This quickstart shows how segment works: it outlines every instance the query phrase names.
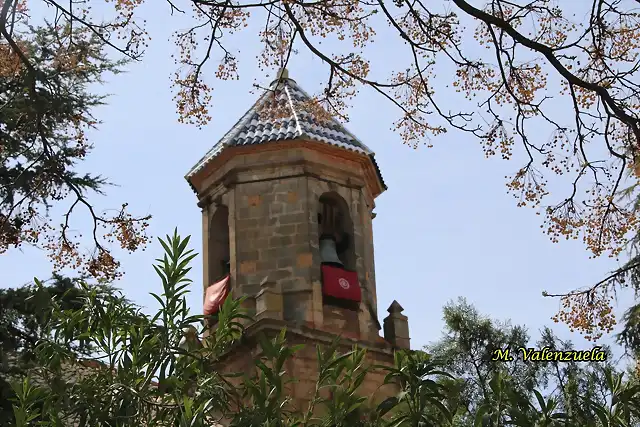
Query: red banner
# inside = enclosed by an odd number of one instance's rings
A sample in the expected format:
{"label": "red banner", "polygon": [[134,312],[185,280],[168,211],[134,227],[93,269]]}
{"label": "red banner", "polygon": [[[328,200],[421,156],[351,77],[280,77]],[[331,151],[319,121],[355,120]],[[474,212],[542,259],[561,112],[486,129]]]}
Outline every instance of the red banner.
{"label": "red banner", "polygon": [[229,276],[227,276],[220,281],[209,286],[206,290],[203,311],[204,315],[212,315],[217,313],[229,293]]}
{"label": "red banner", "polygon": [[324,295],[336,298],[360,302],[361,300],[361,291],[357,274],[356,272],[348,271],[341,268],[329,265],[322,265],[323,291]]}

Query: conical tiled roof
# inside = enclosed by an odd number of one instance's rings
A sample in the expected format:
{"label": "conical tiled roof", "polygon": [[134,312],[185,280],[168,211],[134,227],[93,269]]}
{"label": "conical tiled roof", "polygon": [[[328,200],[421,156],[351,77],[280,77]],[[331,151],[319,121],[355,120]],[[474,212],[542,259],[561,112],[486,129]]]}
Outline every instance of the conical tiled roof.
{"label": "conical tiled roof", "polygon": [[[386,188],[372,151],[352,134],[341,124],[333,118],[318,120],[303,107],[309,104],[312,98],[292,80],[288,76],[287,70],[283,70],[280,74],[280,78],[271,83],[270,88],[264,92],[254,104],[222,139],[211,148],[205,155],[186,175],[187,181],[227,147],[261,144],[296,139],[307,139],[325,143],[364,154],[369,156],[375,167],[381,184]],[[278,114],[269,114],[265,109],[277,110]]]}

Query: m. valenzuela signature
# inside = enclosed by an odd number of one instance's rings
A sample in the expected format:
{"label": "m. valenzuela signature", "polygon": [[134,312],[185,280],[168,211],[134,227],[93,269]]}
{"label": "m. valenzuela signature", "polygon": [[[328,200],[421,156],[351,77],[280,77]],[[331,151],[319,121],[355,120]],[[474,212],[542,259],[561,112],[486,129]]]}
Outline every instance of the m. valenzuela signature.
{"label": "m. valenzuela signature", "polygon": [[[596,346],[590,350],[566,350],[562,351],[556,350],[546,347],[540,349],[520,347],[516,350],[518,354],[521,354],[523,361],[528,362],[561,361],[560,362],[580,361],[584,362],[591,361],[605,361],[607,358],[607,353],[600,347]],[[510,361],[514,360],[514,356],[510,352],[510,348],[498,349],[493,351],[492,358],[493,361]]]}

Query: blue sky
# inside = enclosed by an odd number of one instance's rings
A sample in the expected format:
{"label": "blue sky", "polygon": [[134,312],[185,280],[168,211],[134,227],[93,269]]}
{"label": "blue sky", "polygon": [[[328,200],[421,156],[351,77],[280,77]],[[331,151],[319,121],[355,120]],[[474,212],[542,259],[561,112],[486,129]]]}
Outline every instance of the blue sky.
{"label": "blue sky", "polygon": [[[504,176],[515,172],[522,163],[485,158],[478,141],[454,130],[434,140],[435,148],[403,146],[398,134],[390,130],[396,111],[371,90],[363,90],[353,103],[347,127],[374,151],[389,190],[377,199],[374,234],[379,312],[383,318],[390,303],[396,298],[409,318],[413,349],[439,338],[442,330],[442,305],[463,295],[483,313],[497,319],[511,319],[514,324],[526,324],[535,338],[540,327],[552,324],[550,317],[558,310],[558,300],[541,297],[542,290],[560,292],[591,284],[617,265],[607,258],[592,260],[580,241],[552,244],[540,230],[541,218],[531,209],[516,208],[514,199],[506,193]],[[214,84],[211,124],[201,130],[177,122],[170,85],[175,47],[166,41],[173,30],[166,5],[154,2],[154,6],[146,5],[140,12],[148,21],[152,41],[143,62],[130,65],[127,73],[107,78],[107,84],[96,89],[112,94],[108,104],[95,112],[103,124],[90,135],[96,148],[80,169],[104,175],[118,186],[107,189],[107,196],[90,198],[100,209],[117,208],[125,200],[136,215],[153,214],[149,233],[160,237],[177,227],[180,234],[192,236],[192,248],[201,252],[201,215],[197,200],[183,177],[187,171],[236,121],[251,105],[258,95],[250,92],[255,81],[264,85],[270,82],[254,63],[259,48],[255,32],[238,34],[229,45],[241,60],[240,81],[228,82],[214,80],[215,63],[209,68],[210,82]],[[117,284],[129,298],[151,310],[156,306],[148,292],[159,292],[161,285],[152,268],[153,259],[161,254],[161,247],[155,240],[147,250],[132,255],[120,254],[126,276]],[[14,250],[0,257],[3,286],[13,286],[30,281],[33,277],[48,278],[52,269],[41,250],[26,247],[23,251]],[[319,59],[302,52],[289,64],[290,76],[309,92],[317,91],[328,72]],[[396,46],[380,30],[377,45],[368,55],[377,64],[393,64],[400,60]],[[201,260],[198,256],[193,263],[193,291],[188,300],[194,312],[201,311]],[[571,338],[579,349],[592,346],[562,324],[554,328],[562,338]],[[87,227],[85,212],[76,216],[76,228]]]}

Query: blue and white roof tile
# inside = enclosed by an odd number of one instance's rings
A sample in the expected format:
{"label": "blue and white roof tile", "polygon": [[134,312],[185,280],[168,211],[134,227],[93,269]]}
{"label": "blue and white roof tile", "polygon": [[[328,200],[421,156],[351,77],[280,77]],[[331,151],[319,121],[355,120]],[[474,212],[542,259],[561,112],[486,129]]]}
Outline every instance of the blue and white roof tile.
{"label": "blue and white roof tile", "polygon": [[[272,82],[270,89],[265,91],[256,102],[241,118],[223,138],[208,151],[205,155],[189,172],[186,176],[187,180],[200,170],[227,147],[260,144],[297,139],[306,139],[313,140],[361,153],[369,156],[374,165],[381,183],[386,188],[372,151],[352,134],[341,124],[333,118],[326,120],[318,120],[302,108],[311,98],[294,80],[286,78]],[[277,114],[265,113],[265,108],[269,108],[274,99],[274,88]]]}

